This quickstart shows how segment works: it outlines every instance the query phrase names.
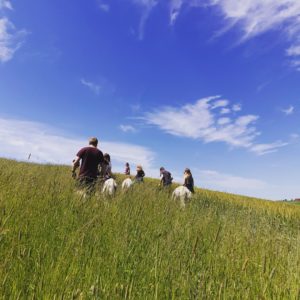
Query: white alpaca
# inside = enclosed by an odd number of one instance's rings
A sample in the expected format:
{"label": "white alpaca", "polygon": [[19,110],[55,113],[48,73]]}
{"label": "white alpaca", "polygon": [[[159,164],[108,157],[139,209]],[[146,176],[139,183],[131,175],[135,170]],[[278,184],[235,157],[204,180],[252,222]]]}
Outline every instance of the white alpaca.
{"label": "white alpaca", "polygon": [[103,190],[102,188],[102,193],[106,194],[110,196],[113,196],[114,195],[116,191],[117,185],[116,181],[112,178],[109,179],[104,182]]}
{"label": "white alpaca", "polygon": [[122,183],[122,188],[123,190],[127,190],[132,186],[133,182],[130,178],[126,178]]}
{"label": "white alpaca", "polygon": [[180,201],[180,205],[183,209],[184,208],[188,199],[189,201],[192,197],[192,194],[190,190],[183,186],[179,186],[173,191],[172,195],[172,199],[177,200],[179,199]]}

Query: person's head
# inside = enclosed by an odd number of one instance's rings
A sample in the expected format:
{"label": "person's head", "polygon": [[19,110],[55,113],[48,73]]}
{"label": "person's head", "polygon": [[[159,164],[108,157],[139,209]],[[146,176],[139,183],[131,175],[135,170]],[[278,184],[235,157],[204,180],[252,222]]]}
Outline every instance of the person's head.
{"label": "person's head", "polygon": [[184,174],[191,175],[191,172],[189,168],[187,168],[184,170]]}
{"label": "person's head", "polygon": [[106,161],[110,162],[110,155],[107,153],[106,152],[103,156]]}
{"label": "person's head", "polygon": [[125,165],[127,167],[129,167],[129,163],[127,161]]}
{"label": "person's head", "polygon": [[160,167],[160,173],[161,173],[166,170],[165,169],[164,167]]}
{"label": "person's head", "polygon": [[143,170],[142,166],[141,165],[137,165],[136,170],[139,171]]}
{"label": "person's head", "polygon": [[89,145],[91,145],[95,147],[97,147],[98,143],[98,139],[95,137],[93,137],[89,139]]}

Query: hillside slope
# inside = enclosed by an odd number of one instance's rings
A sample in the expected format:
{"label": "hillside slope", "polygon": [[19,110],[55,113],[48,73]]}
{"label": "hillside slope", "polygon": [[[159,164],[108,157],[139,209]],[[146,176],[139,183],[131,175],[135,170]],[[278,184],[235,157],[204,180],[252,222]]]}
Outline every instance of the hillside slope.
{"label": "hillside slope", "polygon": [[0,159],[0,299],[56,299],[60,298],[73,299],[277,299],[300,299],[300,207],[204,190],[198,190],[191,204],[183,211],[171,199],[167,193],[157,188],[158,181],[146,179],[145,183],[137,186],[127,193],[118,192],[114,199],[105,199],[100,195],[83,200],[75,191],[69,168],[57,166],[44,166]]}

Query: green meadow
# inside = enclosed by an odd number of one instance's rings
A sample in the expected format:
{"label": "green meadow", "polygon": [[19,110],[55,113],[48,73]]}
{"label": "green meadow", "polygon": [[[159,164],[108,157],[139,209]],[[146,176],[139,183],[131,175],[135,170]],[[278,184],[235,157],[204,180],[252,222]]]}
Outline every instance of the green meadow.
{"label": "green meadow", "polygon": [[[99,194],[84,198],[76,192],[69,167],[29,164],[1,159],[0,164],[0,299],[300,299],[300,210],[299,206],[198,189],[191,203],[183,211],[178,204],[170,199],[169,193],[157,187],[158,181],[146,178],[144,184],[137,185],[124,194],[119,188],[114,198],[106,198]],[[124,177],[117,175],[119,186]]]}

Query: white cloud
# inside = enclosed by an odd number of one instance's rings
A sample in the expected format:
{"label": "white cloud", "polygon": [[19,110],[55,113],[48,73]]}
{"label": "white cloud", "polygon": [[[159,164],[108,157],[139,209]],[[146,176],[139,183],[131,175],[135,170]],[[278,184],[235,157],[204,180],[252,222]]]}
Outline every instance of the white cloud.
{"label": "white cloud", "polygon": [[0,0],[0,62],[6,62],[12,59],[15,53],[21,46],[24,41],[25,36],[28,34],[25,30],[17,30],[14,25],[5,15],[5,10],[13,10],[12,3],[8,0]]}
{"label": "white cloud", "polygon": [[284,34],[285,38],[290,42],[290,46],[286,51],[287,56],[300,57],[300,0],[232,0],[209,0],[209,3],[220,8],[225,20],[228,24],[228,28],[236,27],[240,29],[242,33],[242,41],[244,41],[270,31],[274,31],[277,30]]}
{"label": "white cloud", "polygon": [[[220,96],[214,96],[198,100],[195,104],[187,104],[181,107],[164,107],[152,112],[147,112],[143,118],[148,124],[157,126],[163,131],[172,135],[200,140],[205,143],[218,142],[223,142],[233,147],[240,147],[248,149],[258,155],[274,152],[279,148],[288,144],[279,142],[267,144],[257,144],[255,140],[260,133],[254,125],[259,117],[255,115],[230,116],[232,118],[219,118],[223,114],[222,110],[228,109],[224,106],[220,112],[214,108],[220,107]],[[229,101],[227,100],[226,105],[229,105]]]}
{"label": "white cloud", "polygon": [[221,107],[225,107],[228,106],[228,100],[218,100],[214,102],[211,108],[213,109]]}
{"label": "white cloud", "polygon": [[0,10],[2,9],[6,9],[13,10],[13,8],[11,2],[7,0],[0,0]]}
{"label": "white cloud", "polygon": [[101,86],[97,84],[86,80],[82,78],[81,81],[82,84],[87,87],[94,93],[97,95],[99,95],[100,92],[102,87]]}
{"label": "white cloud", "polygon": [[222,114],[227,114],[231,113],[231,110],[228,108],[222,108],[220,112]]}
{"label": "white cloud", "polygon": [[226,174],[211,170],[197,170],[193,172],[195,175],[202,184],[203,187],[212,189],[216,190],[220,190],[234,193],[244,191],[244,193],[251,190],[256,191],[267,187],[266,183],[258,179],[242,177],[229,174]]}
{"label": "white cloud", "polygon": [[180,13],[180,11],[182,7],[184,0],[171,0],[170,3],[170,25],[174,25]]}
{"label": "white cloud", "polygon": [[219,125],[223,125],[227,124],[231,122],[230,118],[219,118],[221,119],[217,119],[219,120],[217,121]]}
{"label": "white cloud", "polygon": [[235,104],[234,106],[233,104],[232,111],[237,112],[242,110],[242,106],[239,104]]}
{"label": "white cloud", "polygon": [[[0,118],[0,156],[3,157],[21,160],[26,160],[31,153],[31,161],[42,163],[46,163],[65,164],[70,165],[78,150],[82,147],[87,145],[87,139],[68,137],[59,130],[40,123],[17,120],[12,119]],[[133,144],[106,141],[102,141],[100,136],[99,148],[103,151],[111,154],[113,165],[115,170],[123,171],[124,163],[128,161],[131,165],[142,164],[145,168],[148,175],[152,173],[154,158],[156,154],[146,147]]]}
{"label": "white cloud", "polygon": [[261,155],[269,154],[270,153],[277,152],[279,148],[287,146],[289,143],[284,142],[280,141],[276,141],[276,142],[268,144],[258,144],[252,145],[251,150],[251,151],[260,156]]}
{"label": "white cloud", "polygon": [[292,46],[286,50],[286,54],[289,56],[300,56],[300,45],[296,45],[298,46]]}
{"label": "white cloud", "polygon": [[299,59],[295,59],[290,61],[290,66],[298,71],[300,71],[300,57]]}
{"label": "white cloud", "polygon": [[14,25],[5,17],[2,18],[0,18],[0,62],[6,62],[12,59],[15,52],[19,49],[22,44],[24,40],[24,36],[28,33],[24,30],[17,31]]}
{"label": "white cloud", "polygon": [[294,112],[294,107],[290,105],[287,109],[283,109],[281,110],[284,114],[289,115],[293,114]]}
{"label": "white cloud", "polygon": [[[146,21],[153,7],[158,3],[168,3],[170,24],[174,25],[177,19],[184,7],[189,8],[200,7],[204,8],[209,6],[218,8],[226,24],[223,27],[220,31],[222,34],[233,28],[237,28],[241,33],[241,42],[245,41],[270,31],[279,31],[291,45],[286,50],[286,55],[290,57],[300,58],[300,0],[167,0],[130,0],[144,7],[140,30],[142,38],[143,30]],[[294,66],[293,62],[290,66]],[[300,70],[297,66],[296,70]]]}
{"label": "white cloud", "polygon": [[126,133],[128,132],[132,132],[132,133],[136,132],[136,130],[133,126],[129,125],[125,125],[121,124],[119,127],[122,131]]}
{"label": "white cloud", "polygon": [[149,17],[151,12],[156,5],[157,5],[159,0],[133,0],[131,1],[141,7],[142,12],[139,26],[138,35],[139,40],[143,40],[144,36],[144,32],[146,23]]}

